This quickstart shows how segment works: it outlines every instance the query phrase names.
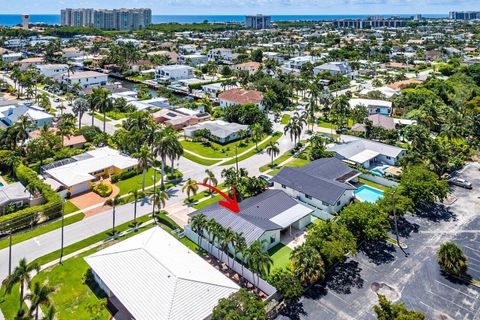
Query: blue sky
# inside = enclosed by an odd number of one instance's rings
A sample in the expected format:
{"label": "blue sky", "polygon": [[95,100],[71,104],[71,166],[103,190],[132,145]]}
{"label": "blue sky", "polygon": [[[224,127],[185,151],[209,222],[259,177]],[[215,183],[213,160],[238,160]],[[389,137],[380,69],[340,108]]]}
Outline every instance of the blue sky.
{"label": "blue sky", "polygon": [[[320,15],[331,14],[376,14],[381,13],[385,14],[418,13],[437,13],[445,14],[453,10],[480,10],[480,0],[474,0],[338,0],[101,0],[17,0],[13,1],[1,0],[0,14],[11,14],[28,13],[32,14],[51,13],[59,13],[60,8],[71,7],[75,8],[84,7],[102,8],[135,7],[145,7],[152,8],[154,14],[211,15],[237,15],[258,13],[269,14],[316,14]],[[9,5],[4,5],[7,1]]]}

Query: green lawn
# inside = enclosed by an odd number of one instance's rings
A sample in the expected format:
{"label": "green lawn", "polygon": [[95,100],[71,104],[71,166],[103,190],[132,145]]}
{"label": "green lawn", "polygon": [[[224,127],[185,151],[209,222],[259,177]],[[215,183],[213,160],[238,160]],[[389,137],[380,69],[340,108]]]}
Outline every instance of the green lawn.
{"label": "green lawn", "polygon": [[74,212],[81,210],[73,204],[69,201],[67,201],[64,206],[64,214],[67,215]]}
{"label": "green lawn", "polygon": [[[244,160],[256,154],[260,151],[264,149],[269,143],[271,141],[276,141],[283,135],[279,132],[275,132],[268,140],[261,144],[259,144],[258,149],[254,148],[254,149],[248,152],[243,155],[238,157],[239,162]],[[221,164],[222,166],[235,164],[236,160],[234,157],[233,158]]]}
{"label": "green lawn", "polygon": [[[199,192],[195,195],[192,195],[190,198],[190,203],[196,202],[206,197],[208,197],[210,196],[209,191],[211,191],[210,189],[206,189],[201,192]],[[221,190],[225,188],[224,184],[222,183],[220,184],[219,184],[215,187]],[[185,199],[184,203],[189,203],[187,199]]]}
{"label": "green lawn", "polygon": [[[311,162],[312,161],[304,159],[298,158],[294,158],[288,162],[284,165],[279,167],[274,167],[276,168],[268,172],[269,175],[273,176],[277,174],[282,168],[287,167],[300,167],[305,165]],[[280,161],[278,161],[278,164],[286,160],[285,158],[284,160]],[[289,158],[287,157],[286,157],[287,159]],[[274,162],[277,163],[277,161]]]}
{"label": "green lawn", "polygon": [[286,124],[289,122],[290,116],[289,114],[283,114],[281,120],[281,124],[287,125]]}
{"label": "green lawn", "polygon": [[202,165],[209,166],[213,165],[219,162],[221,160],[213,160],[205,159],[201,158],[189,153],[185,152],[183,153],[183,157],[185,157],[187,159]]}
{"label": "green lawn", "polygon": [[[57,221],[39,226],[32,230],[16,234],[12,236],[12,243],[13,245],[27,240],[59,228],[61,228],[61,220],[57,220]],[[84,213],[79,213],[69,217],[65,218],[64,222],[65,226],[80,221],[84,218]],[[9,246],[9,241],[8,237],[0,240],[0,250]]]}
{"label": "green lawn", "polygon": [[[224,145],[209,141],[205,143],[203,142],[197,142],[182,140],[181,143],[184,149],[188,150],[198,155],[209,158],[219,158],[219,159],[231,157],[235,156],[235,145],[238,145],[237,152],[239,154],[245,151],[254,146],[255,146],[255,142],[250,138],[244,139],[228,143]],[[261,141],[265,136],[260,139]]]}
{"label": "green lawn", "polygon": [[223,199],[223,197],[219,195],[217,195],[215,196],[207,199],[203,201],[193,205],[192,207],[198,210],[199,209],[201,209],[209,205],[219,201]]}
{"label": "green lawn", "polygon": [[118,120],[126,118],[128,115],[128,113],[116,111],[110,111],[106,113],[106,116],[111,119]]}
{"label": "green lawn", "polygon": [[[120,189],[119,194],[122,195],[128,194],[131,191],[136,189],[137,190],[141,189],[142,187],[143,174],[141,173],[133,177],[120,181],[118,181],[115,185]],[[152,186],[153,184],[153,177],[152,177],[154,173],[153,168],[149,168],[145,174],[145,187]],[[157,182],[161,180],[161,176],[160,172],[157,172]]]}
{"label": "green lawn", "polygon": [[384,191],[390,188],[387,187],[382,185],[359,177],[358,179],[361,183],[381,190]]}
{"label": "green lawn", "polygon": [[291,265],[290,258],[290,254],[292,251],[292,249],[285,245],[281,243],[280,243],[275,246],[276,247],[271,248],[268,252],[273,262],[271,269],[272,271],[275,269],[282,269],[286,268]]}
{"label": "green lawn", "polygon": [[[15,319],[19,308],[19,301],[20,297],[19,290],[19,284],[16,284],[13,288],[11,294],[6,294],[3,286],[0,290],[0,308],[6,320],[11,320]],[[25,311],[28,309],[24,303],[23,306]]]}

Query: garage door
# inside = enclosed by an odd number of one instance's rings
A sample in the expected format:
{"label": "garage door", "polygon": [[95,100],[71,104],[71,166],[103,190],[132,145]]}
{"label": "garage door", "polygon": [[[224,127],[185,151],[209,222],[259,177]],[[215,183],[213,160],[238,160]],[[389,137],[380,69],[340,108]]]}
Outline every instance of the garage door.
{"label": "garage door", "polygon": [[72,195],[75,195],[86,192],[90,190],[90,184],[88,180],[87,182],[86,182],[72,186]]}

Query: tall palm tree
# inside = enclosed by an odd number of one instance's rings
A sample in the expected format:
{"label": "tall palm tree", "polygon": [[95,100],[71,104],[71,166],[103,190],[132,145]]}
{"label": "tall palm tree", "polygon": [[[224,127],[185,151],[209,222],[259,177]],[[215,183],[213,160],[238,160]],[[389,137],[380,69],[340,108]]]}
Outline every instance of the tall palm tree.
{"label": "tall palm tree", "polygon": [[290,118],[288,123],[287,124],[284,128],[284,134],[286,135],[288,131],[290,135],[290,139],[293,140],[295,145],[297,144],[297,139],[299,139],[301,135],[303,128],[304,124],[306,124],[306,121],[304,117],[295,112],[295,114]]}
{"label": "tall palm tree", "polygon": [[278,146],[278,142],[276,141],[270,141],[267,145],[265,149],[266,153],[271,157],[271,166],[273,169],[274,161],[274,157],[276,157],[280,152],[280,150]]}
{"label": "tall palm tree", "polygon": [[[171,127],[167,127],[160,132],[156,135],[154,144],[155,144],[154,152],[155,156],[159,156],[161,159],[162,168],[161,185],[164,189],[165,164],[168,156],[169,157],[173,160],[173,159],[177,159],[183,152],[183,148],[179,142],[177,136],[175,132]],[[172,169],[173,167],[173,161],[172,162]]]}
{"label": "tall palm tree", "polygon": [[149,149],[146,145],[143,145],[138,152],[133,154],[133,158],[134,157],[138,159],[137,169],[142,171],[142,190],[144,193],[145,189],[145,181],[146,173],[150,166],[153,165],[153,158],[151,153]]}
{"label": "tall palm tree", "polygon": [[437,254],[437,261],[442,271],[451,274],[455,276],[462,276],[466,275],[468,268],[467,262],[467,258],[464,254],[461,248],[452,242],[447,242],[442,244]]}
{"label": "tall palm tree", "polygon": [[16,141],[21,143],[27,140],[28,138],[28,134],[32,129],[36,128],[36,125],[26,116],[23,115],[19,117],[17,122],[13,126],[16,132]]}
{"label": "tall palm tree", "polygon": [[113,207],[112,208],[112,235],[115,235],[116,231],[115,229],[116,213],[116,207],[121,204],[121,200],[120,195],[116,195],[116,196],[112,198],[107,200],[104,204],[104,205]]}
{"label": "tall palm tree", "polygon": [[204,237],[204,231],[206,227],[207,222],[206,217],[204,214],[200,214],[193,216],[190,220],[190,225],[193,231],[199,236],[197,245],[201,246],[201,237]]}
{"label": "tall palm tree", "polygon": [[315,121],[316,121],[316,117],[315,115],[318,110],[317,98],[313,96],[309,99],[309,100],[305,107],[305,110],[306,116],[312,123],[312,129],[311,129],[313,132]]}
{"label": "tall palm tree", "polygon": [[57,124],[58,133],[62,138],[62,146],[63,148],[64,144],[65,137],[69,138],[74,134],[76,127],[76,120],[74,116],[75,115],[70,114],[66,113],[68,114],[63,114],[60,118],[58,125]]}
{"label": "tall palm tree", "polygon": [[35,282],[30,294],[26,294],[26,299],[30,300],[31,304],[29,312],[29,316],[32,316],[35,312],[35,319],[38,320],[39,308],[41,305],[46,306],[50,306],[50,302],[49,295],[54,291],[53,288],[49,287],[45,285],[41,285],[39,282]]}
{"label": "tall palm tree", "polygon": [[136,228],[137,222],[136,223],[137,214],[137,205],[138,199],[143,198],[145,195],[146,194],[142,191],[135,189],[134,189],[129,192],[130,197],[134,199],[134,211],[133,224]]}
{"label": "tall palm tree", "polygon": [[38,272],[40,269],[39,264],[35,263],[28,264],[26,259],[22,258],[19,262],[18,266],[14,270],[12,274],[4,280],[3,284],[5,287],[5,292],[10,294],[16,283],[20,284],[20,299],[19,304],[20,302],[19,308],[18,315],[23,315],[23,311],[24,291],[25,287],[30,283],[31,277],[31,273],[34,271]]}
{"label": "tall palm tree", "polygon": [[337,123],[339,127],[343,127],[343,126],[348,124],[348,117],[350,113],[350,109],[349,98],[345,95],[339,95],[333,100],[332,105],[330,112],[330,113],[333,117],[337,119]]}
{"label": "tall palm tree", "polygon": [[[203,179],[203,183],[212,185],[213,186],[217,186],[218,184],[218,180],[212,170],[206,169],[205,172],[208,175]],[[209,189],[208,190],[208,191],[213,198],[213,191]]]}
{"label": "tall palm tree", "polygon": [[250,269],[254,274],[254,279],[257,274],[257,281],[259,281],[259,276],[262,275],[268,274],[271,266],[273,262],[268,254],[263,249],[262,243],[258,239],[249,246],[246,252],[246,256],[248,265]]}
{"label": "tall palm tree", "polygon": [[[232,243],[233,257],[233,261],[232,266],[234,265],[235,261],[237,258],[237,253],[242,253],[243,251],[242,252],[243,247],[246,247],[246,242],[244,237],[242,233],[238,232],[236,232],[232,237],[231,241]],[[243,265],[242,267],[242,277],[243,275]]]}
{"label": "tall palm tree", "polygon": [[264,132],[263,126],[259,123],[255,123],[250,126],[250,130],[252,137],[255,142],[256,145],[256,149],[258,149],[258,143],[262,137]]}
{"label": "tall palm tree", "polygon": [[221,239],[221,240],[219,244],[222,251],[222,259],[223,257],[223,253],[224,251],[227,255],[227,264],[229,261],[229,245],[233,243],[232,242],[235,236],[235,232],[234,232],[229,228],[225,228],[222,230]]}
{"label": "tall palm tree", "polygon": [[103,114],[103,133],[105,133],[106,127],[106,113],[111,110],[113,109],[113,102],[111,98],[109,96],[111,92],[103,88],[95,88],[92,93],[93,99],[95,106],[95,108]]}
{"label": "tall palm tree", "polygon": [[158,212],[159,211],[166,206],[166,202],[169,198],[169,196],[167,192],[161,189],[157,188],[154,193],[153,191],[150,196],[151,197],[153,206],[155,211],[155,207],[158,208]]}
{"label": "tall palm tree", "polygon": [[78,128],[81,129],[83,115],[87,112],[89,111],[89,104],[87,100],[83,98],[78,98],[74,101],[73,105],[72,110],[75,115],[78,116]]}
{"label": "tall palm tree", "polygon": [[198,186],[196,181],[190,178],[189,178],[182,187],[182,192],[186,192],[187,194],[187,198],[189,202],[191,201],[190,197],[193,192],[194,196],[197,192],[199,187]]}
{"label": "tall palm tree", "polygon": [[60,110],[60,116],[62,116],[63,115],[65,110],[66,110],[66,106],[62,103],[58,106],[57,105],[57,109]]}

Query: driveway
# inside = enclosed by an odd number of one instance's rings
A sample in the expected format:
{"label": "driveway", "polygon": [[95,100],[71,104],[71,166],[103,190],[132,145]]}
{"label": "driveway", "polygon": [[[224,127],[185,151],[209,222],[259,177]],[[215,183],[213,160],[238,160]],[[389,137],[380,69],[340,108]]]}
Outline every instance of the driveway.
{"label": "driveway", "polygon": [[453,186],[452,193],[458,200],[448,207],[439,206],[431,212],[406,217],[401,223],[401,242],[407,244],[408,258],[396,247],[383,241],[361,249],[356,256],[335,267],[327,276],[325,284],[317,284],[303,296],[297,303],[293,304],[278,317],[279,320],[294,319],[376,319],[372,308],[377,302],[377,296],[373,289],[377,289],[379,285],[384,285],[383,294],[388,294],[391,300],[403,302],[408,308],[420,311],[426,314],[428,319],[452,319],[473,320],[480,319],[480,288],[452,279],[448,279],[439,272],[435,253],[441,244],[447,241],[453,241],[463,248],[469,262],[469,274],[473,279],[480,280],[480,207],[479,193],[480,185],[479,164],[468,164],[459,176],[470,180],[474,186],[472,191]]}
{"label": "driveway", "polygon": [[[87,192],[71,198],[69,201],[71,202],[81,210],[82,210],[87,217],[107,210],[111,207],[103,205],[107,200],[115,197],[119,192],[119,188],[113,184],[113,190],[110,196],[104,198],[92,191]],[[98,205],[102,205],[95,208],[90,208]]]}

